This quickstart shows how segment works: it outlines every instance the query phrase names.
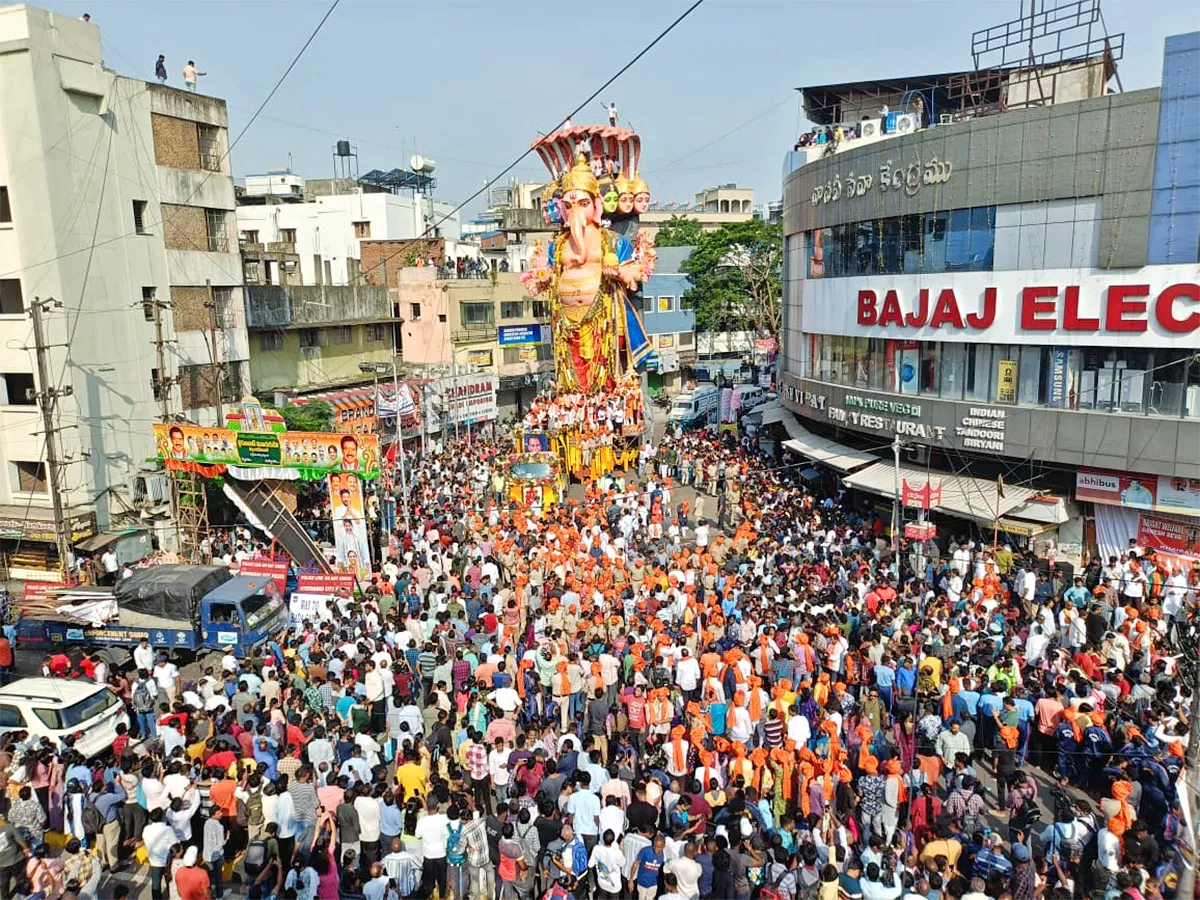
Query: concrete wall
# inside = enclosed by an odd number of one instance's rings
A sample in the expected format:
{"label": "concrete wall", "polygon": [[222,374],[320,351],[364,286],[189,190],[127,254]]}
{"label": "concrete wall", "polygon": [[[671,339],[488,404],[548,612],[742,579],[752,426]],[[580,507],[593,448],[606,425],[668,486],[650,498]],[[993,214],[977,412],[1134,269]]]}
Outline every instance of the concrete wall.
{"label": "concrete wall", "polygon": [[264,350],[260,333],[251,335],[253,347],[249,366],[251,382],[255,393],[266,393],[276,390],[307,390],[342,383],[361,382],[362,374],[358,367],[361,362],[390,362],[392,358],[391,340],[385,329],[385,340],[369,340],[369,325],[351,325],[351,342],[337,345],[328,333],[326,346],[308,349],[300,349],[300,330],[287,330],[272,333],[281,336],[282,348],[277,350]]}
{"label": "concrete wall", "polygon": [[[453,358],[449,317],[449,294],[436,279],[436,270],[428,267],[401,268],[396,274],[398,281],[396,297],[400,317],[403,321],[401,346],[404,362],[413,365],[449,364]],[[413,317],[413,304],[420,309],[420,317]]]}

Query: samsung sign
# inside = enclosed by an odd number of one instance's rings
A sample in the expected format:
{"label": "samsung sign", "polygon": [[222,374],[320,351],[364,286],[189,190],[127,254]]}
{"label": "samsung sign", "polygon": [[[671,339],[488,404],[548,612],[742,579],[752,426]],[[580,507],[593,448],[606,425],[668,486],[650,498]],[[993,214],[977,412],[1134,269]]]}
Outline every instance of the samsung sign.
{"label": "samsung sign", "polygon": [[513,325],[498,327],[498,342],[500,346],[532,345],[550,343],[551,339],[551,327],[547,325]]}

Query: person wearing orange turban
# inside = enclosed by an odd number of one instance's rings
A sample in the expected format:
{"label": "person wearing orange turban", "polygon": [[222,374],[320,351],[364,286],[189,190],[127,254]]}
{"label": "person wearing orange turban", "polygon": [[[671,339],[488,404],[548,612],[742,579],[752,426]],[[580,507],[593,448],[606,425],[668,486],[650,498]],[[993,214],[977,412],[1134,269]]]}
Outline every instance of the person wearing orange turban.
{"label": "person wearing orange turban", "polygon": [[817,681],[812,690],[812,698],[818,707],[824,708],[828,700],[830,691],[830,676],[826,673],[822,673],[818,676]]}
{"label": "person wearing orange turban", "polygon": [[1126,780],[1116,780],[1112,786],[1112,795],[1119,805],[1117,812],[1110,818],[1108,824],[1109,830],[1119,838],[1132,827],[1137,816],[1132,806],[1127,799],[1133,791],[1133,784]]}
{"label": "person wearing orange turban", "polygon": [[942,695],[941,702],[941,715],[944,723],[955,717],[954,704],[954,697],[961,692],[962,688],[961,678],[954,676],[949,679],[948,686],[948,690]]}
{"label": "person wearing orange turban", "polygon": [[865,768],[865,763],[868,758],[871,758],[872,743],[874,738],[874,732],[868,725],[859,725],[854,732],[859,741],[859,752],[857,765],[861,769]]}
{"label": "person wearing orange turban", "polygon": [[670,733],[670,739],[667,749],[667,771],[671,776],[682,777],[688,773],[687,760],[690,743],[684,739],[685,727],[681,724],[673,727]]}
{"label": "person wearing orange turban", "polygon": [[729,763],[730,781],[740,776],[746,786],[750,786],[753,780],[754,770],[753,763],[747,758],[747,748],[741,741],[735,741],[732,745],[733,758]]}
{"label": "person wearing orange turban", "polygon": [[706,792],[710,789],[710,785],[712,781],[720,782],[719,770],[714,767],[714,753],[702,749],[699,753],[701,764],[701,768],[698,772],[702,793]]}

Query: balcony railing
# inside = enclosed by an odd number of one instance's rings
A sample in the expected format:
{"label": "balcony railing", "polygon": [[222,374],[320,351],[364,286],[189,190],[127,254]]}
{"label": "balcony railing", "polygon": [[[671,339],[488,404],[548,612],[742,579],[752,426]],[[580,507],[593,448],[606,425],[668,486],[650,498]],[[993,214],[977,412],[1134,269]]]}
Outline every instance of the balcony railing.
{"label": "balcony railing", "polygon": [[471,343],[495,340],[498,333],[496,326],[492,325],[482,325],[480,326],[466,326],[461,330],[453,332],[451,336],[453,343]]}
{"label": "balcony railing", "polygon": [[387,287],[362,285],[246,285],[247,326],[252,329],[331,325],[389,320],[396,317]]}

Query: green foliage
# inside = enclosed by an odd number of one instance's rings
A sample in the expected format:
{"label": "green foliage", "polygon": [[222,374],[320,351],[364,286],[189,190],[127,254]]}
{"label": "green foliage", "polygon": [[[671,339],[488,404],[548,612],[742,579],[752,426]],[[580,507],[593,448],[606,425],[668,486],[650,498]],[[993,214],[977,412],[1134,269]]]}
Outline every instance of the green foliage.
{"label": "green foliage", "polygon": [[692,246],[698,243],[703,233],[700,223],[693,219],[673,215],[670,219],[660,227],[655,236],[655,243],[657,247],[669,247]]}
{"label": "green foliage", "polygon": [[334,411],[332,406],[324,401],[312,401],[304,404],[287,404],[278,410],[286,423],[288,431],[317,432],[334,432]]}
{"label": "green foliage", "polygon": [[693,286],[684,297],[685,303],[695,310],[697,329],[703,331],[753,331],[758,338],[779,337],[782,323],[782,281],[783,239],[781,222],[770,224],[757,220],[725,224],[714,232],[703,233],[682,265],[684,272],[691,277]]}

